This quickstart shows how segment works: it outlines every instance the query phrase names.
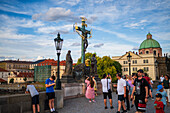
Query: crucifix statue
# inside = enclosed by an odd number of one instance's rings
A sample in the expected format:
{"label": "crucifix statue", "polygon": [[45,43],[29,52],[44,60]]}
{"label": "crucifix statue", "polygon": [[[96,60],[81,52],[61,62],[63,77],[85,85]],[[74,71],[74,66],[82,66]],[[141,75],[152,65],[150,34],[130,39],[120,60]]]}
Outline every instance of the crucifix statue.
{"label": "crucifix statue", "polygon": [[[88,46],[88,40],[86,40],[92,37],[91,34],[92,34],[92,30],[89,31],[84,28],[88,26],[87,25],[85,22],[87,19],[85,17],[81,17],[82,21],[82,27],[78,27],[76,23],[73,27],[74,30],[75,28],[75,31],[79,34],[82,39],[81,50],[81,63],[85,64],[85,53]],[[82,32],[81,34],[79,33]]]}

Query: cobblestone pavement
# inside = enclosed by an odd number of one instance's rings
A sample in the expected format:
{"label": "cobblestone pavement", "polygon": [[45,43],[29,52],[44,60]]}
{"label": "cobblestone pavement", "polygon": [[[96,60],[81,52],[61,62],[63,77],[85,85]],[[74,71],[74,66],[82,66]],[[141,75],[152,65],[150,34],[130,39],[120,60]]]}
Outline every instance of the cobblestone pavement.
{"label": "cobblestone pavement", "polygon": [[[97,96],[95,100],[96,100],[96,103],[90,103],[87,101],[89,100],[84,97],[77,98],[73,99],[69,99],[64,101],[64,107],[65,108],[56,110],[60,113],[116,113],[117,111],[117,96],[114,91],[112,94],[113,98],[113,103],[114,109],[109,109],[105,110],[104,108],[103,95],[101,95]],[[153,104],[155,100],[153,100],[149,99],[149,102],[147,104],[147,109],[146,113],[154,113],[154,108]],[[135,106],[129,111],[127,112],[129,113],[135,113]],[[166,113],[170,113],[170,107],[167,107],[166,105],[165,112]],[[107,100],[107,104],[108,108],[110,108],[109,104],[109,100]],[[153,94],[155,94],[156,90],[155,88]]]}

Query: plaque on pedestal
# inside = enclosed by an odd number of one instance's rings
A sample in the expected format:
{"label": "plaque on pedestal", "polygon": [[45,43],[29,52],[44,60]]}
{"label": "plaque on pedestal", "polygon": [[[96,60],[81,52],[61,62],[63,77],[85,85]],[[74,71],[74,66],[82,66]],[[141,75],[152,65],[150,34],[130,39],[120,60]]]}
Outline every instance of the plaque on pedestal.
{"label": "plaque on pedestal", "polygon": [[61,82],[64,83],[71,83],[75,82],[74,78],[70,75],[63,75],[61,79]]}

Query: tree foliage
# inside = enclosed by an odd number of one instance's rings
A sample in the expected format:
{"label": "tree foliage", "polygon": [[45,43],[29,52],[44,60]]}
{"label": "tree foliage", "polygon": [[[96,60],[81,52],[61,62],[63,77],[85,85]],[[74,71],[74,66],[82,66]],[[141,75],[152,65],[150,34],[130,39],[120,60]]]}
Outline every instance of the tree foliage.
{"label": "tree foliage", "polygon": [[[109,56],[103,56],[102,58],[98,56],[96,56],[97,62],[97,74],[98,74],[100,79],[102,78],[103,74],[108,74],[109,72],[112,77],[113,82],[115,82],[117,80],[116,77],[116,73],[118,72],[122,72],[120,63],[111,59]],[[85,60],[87,59],[91,59],[93,55],[93,53],[86,53],[85,56]],[[79,58],[77,64],[77,65],[81,63],[81,58]]]}

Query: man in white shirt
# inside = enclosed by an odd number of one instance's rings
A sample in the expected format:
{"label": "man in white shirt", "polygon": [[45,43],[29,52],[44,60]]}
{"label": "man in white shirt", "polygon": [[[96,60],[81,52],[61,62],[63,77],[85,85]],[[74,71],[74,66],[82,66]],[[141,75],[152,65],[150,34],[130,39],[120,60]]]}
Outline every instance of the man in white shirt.
{"label": "man in white shirt", "polygon": [[162,83],[164,79],[165,79],[163,75],[161,75],[160,80],[161,84]]}
{"label": "man in white shirt", "polygon": [[[103,93],[105,108],[106,110],[107,108],[107,96],[108,96],[110,103],[110,108],[113,109],[112,100],[112,95],[110,87],[110,84],[112,80],[111,75],[109,74],[108,73],[107,77],[105,73],[103,76],[103,79],[101,79]],[[109,78],[110,79],[107,78],[108,76]]]}
{"label": "man in white shirt", "polygon": [[117,73],[119,74],[116,74],[116,76],[118,79],[117,87],[118,99],[118,109],[117,113],[120,113],[121,105],[122,105],[124,110],[122,111],[125,113],[127,112],[124,101],[126,96],[126,81],[125,80],[120,77],[122,77],[121,73]]}

